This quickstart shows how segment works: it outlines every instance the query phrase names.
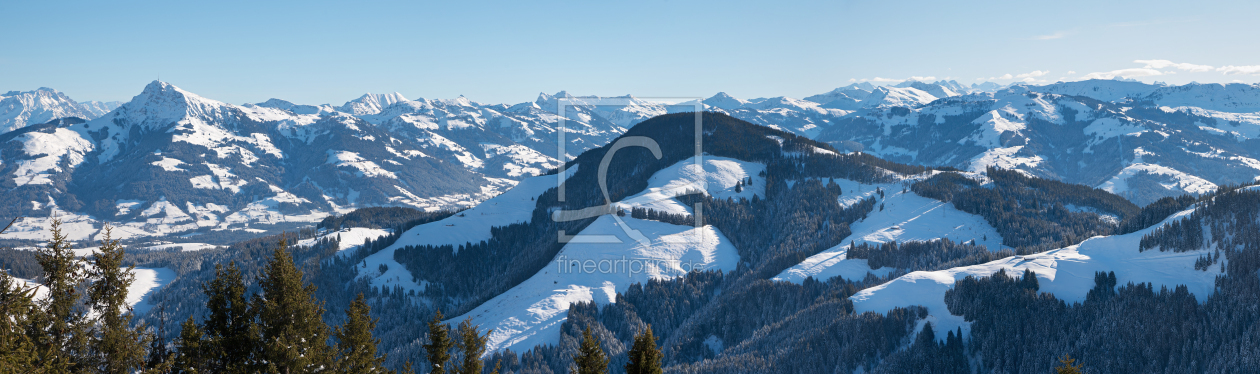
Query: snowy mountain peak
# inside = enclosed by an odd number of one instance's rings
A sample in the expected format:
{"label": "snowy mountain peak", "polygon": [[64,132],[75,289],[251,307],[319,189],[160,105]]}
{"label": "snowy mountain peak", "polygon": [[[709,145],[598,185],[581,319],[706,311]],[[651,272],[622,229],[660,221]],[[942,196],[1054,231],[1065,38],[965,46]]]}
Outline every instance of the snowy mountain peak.
{"label": "snowy mountain peak", "polygon": [[127,103],[121,106],[113,112],[113,117],[124,119],[131,125],[140,125],[151,128],[166,126],[186,118],[195,118],[205,121],[222,119],[228,117],[236,107],[229,104],[214,100],[205,98],[168,83],[155,80],[146,86],[142,92]]}
{"label": "snowy mountain peak", "polygon": [[408,101],[402,94],[396,92],[389,94],[376,94],[368,93],[337,108],[339,111],[356,115],[370,115],[380,113],[384,108],[396,103]]}
{"label": "snowy mountain peak", "polygon": [[750,102],[736,98],[724,92],[720,92],[703,101],[704,104],[725,110],[732,110],[748,104]]}
{"label": "snowy mountain peak", "polygon": [[871,108],[883,106],[917,107],[932,102],[938,98],[929,93],[920,89],[909,87],[905,88],[891,87],[881,87],[876,88],[866,99],[862,101],[863,107]]}
{"label": "snowy mountain peak", "polygon": [[841,100],[846,103],[851,101],[855,102],[863,99],[875,90],[877,87],[867,82],[860,82],[837,88],[826,93],[811,96],[804,98],[806,100],[821,104],[827,104],[837,100]]}

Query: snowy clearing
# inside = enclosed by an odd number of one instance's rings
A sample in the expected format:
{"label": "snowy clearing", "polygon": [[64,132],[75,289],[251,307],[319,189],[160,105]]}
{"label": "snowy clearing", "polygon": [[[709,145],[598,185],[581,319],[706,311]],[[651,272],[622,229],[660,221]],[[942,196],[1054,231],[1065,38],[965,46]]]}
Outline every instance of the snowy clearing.
{"label": "snowy clearing", "polygon": [[[697,156],[679,162],[655,173],[649,178],[647,190],[617,202],[615,206],[624,209],[639,207],[674,214],[692,214],[691,207],[686,206],[673,198],[694,190],[704,191],[709,195],[719,199],[751,199],[754,195],[765,198],[765,181],[761,173],[765,171],[765,164],[723,157],[709,156],[702,156],[703,167],[697,166]],[[748,177],[752,177],[753,185],[741,187],[741,192],[735,192],[736,184]]]}
{"label": "snowy clearing", "polygon": [[878,276],[887,275],[892,269],[883,268],[871,271],[865,259],[845,260],[850,243],[858,244],[863,243],[879,244],[891,242],[928,241],[944,238],[957,242],[975,240],[978,245],[984,245],[991,251],[1001,250],[1002,236],[982,217],[954,209],[952,204],[920,196],[910,191],[902,193],[900,184],[862,185],[850,180],[835,179],[845,193],[839,198],[841,205],[848,206],[872,195],[877,187],[884,189],[886,198],[877,202],[885,206],[882,212],[877,206],[866,219],[851,224],[852,234],[837,245],[808,258],[801,263],[784,271],[772,279],[799,283],[811,276],[819,280],[824,280],[837,276],[847,279],[862,279],[868,271]]}
{"label": "snowy clearing", "polygon": [[560,251],[555,260],[529,279],[471,311],[447,322],[457,323],[469,317],[482,329],[494,329],[489,338],[487,353],[509,348],[520,353],[540,344],[556,344],[570,304],[593,301],[599,305],[615,302],[616,293],[624,291],[632,283],[644,283],[651,279],[668,279],[683,275],[690,269],[733,271],[739,260],[736,250],[721,232],[711,226],[697,228],[622,217],[627,225],[651,238],[650,245],[642,245],[629,237],[611,216],[604,215],[582,231],[580,235],[615,235],[622,243],[569,243]]}
{"label": "snowy clearing", "polygon": [[1215,278],[1219,273],[1219,266],[1214,266],[1207,271],[1194,270],[1194,262],[1203,253],[1199,251],[1176,253],[1153,250],[1138,252],[1140,238],[1166,223],[1189,215],[1194,210],[1187,210],[1171,216],[1159,225],[1125,235],[1091,238],[1077,245],[1032,255],[1011,257],[983,264],[929,272],[913,272],[884,284],[866,289],[851,297],[856,311],[885,313],[893,308],[920,305],[927,308],[937,336],[943,336],[946,331],[962,328],[964,334],[969,334],[970,324],[961,317],[950,314],[944,300],[944,293],[953,287],[955,282],[968,276],[985,277],[1003,269],[1015,277],[1028,268],[1036,273],[1040,284],[1040,292],[1048,292],[1069,303],[1083,301],[1087,293],[1094,285],[1095,271],[1115,271],[1119,284],[1149,282],[1156,288],[1163,286],[1171,288],[1184,283],[1200,302],[1204,300],[1214,291]]}

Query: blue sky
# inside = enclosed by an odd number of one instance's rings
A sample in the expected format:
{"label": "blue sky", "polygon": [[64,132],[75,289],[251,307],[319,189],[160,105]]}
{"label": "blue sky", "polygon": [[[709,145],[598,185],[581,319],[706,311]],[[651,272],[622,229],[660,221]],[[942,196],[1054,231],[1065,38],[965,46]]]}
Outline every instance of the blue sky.
{"label": "blue sky", "polygon": [[409,98],[450,98],[462,95],[488,104],[532,101],[538,93],[565,90],[575,94],[661,96],[709,96],[721,90],[742,98],[781,96],[803,97],[861,80],[883,82],[914,77],[950,78],[967,85],[984,79],[1006,84],[1015,80],[1050,81],[1121,75],[1152,82],[1260,82],[1259,4],[1255,2],[1184,2],[1004,1],[982,2],[855,1],[819,2],[671,1],[413,2],[354,2],[30,1],[0,0],[0,22],[7,32],[0,39],[0,91],[53,87],[78,100],[128,100],[156,77],[207,97],[234,103],[259,102],[274,97],[306,104],[341,103],[367,92],[400,92]]}

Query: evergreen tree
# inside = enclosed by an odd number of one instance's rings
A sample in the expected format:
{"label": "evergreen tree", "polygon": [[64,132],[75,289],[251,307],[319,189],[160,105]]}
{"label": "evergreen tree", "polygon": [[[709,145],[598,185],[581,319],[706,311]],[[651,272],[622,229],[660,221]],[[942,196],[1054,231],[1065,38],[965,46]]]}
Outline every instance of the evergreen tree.
{"label": "evergreen tree", "polygon": [[107,225],[104,229],[104,235],[99,249],[95,254],[89,273],[93,281],[88,290],[88,303],[97,315],[90,343],[93,364],[101,373],[114,374],[129,373],[144,366],[146,350],[145,346],[151,337],[139,326],[133,329],[128,326],[131,319],[130,307],[126,301],[129,287],[134,281],[133,266],[123,267],[124,250],[117,240],[112,239],[112,228]]}
{"label": "evergreen tree", "polygon": [[35,287],[25,287],[20,283],[16,281],[5,270],[0,270],[0,373],[14,373],[30,371],[34,371],[38,363],[35,354],[36,350],[34,341],[26,335],[26,331],[38,312],[33,301]]}
{"label": "evergreen tree", "polygon": [[276,373],[303,373],[324,371],[333,367],[334,350],[327,344],[330,334],[328,326],[321,320],[325,309],[314,297],[315,285],[303,285],[301,271],[297,269],[288,251],[286,239],[281,239],[259,282],[263,294],[255,297],[254,305],[261,335],[259,361],[266,365],[266,371]]}
{"label": "evergreen tree", "polygon": [[1056,374],[1079,374],[1083,373],[1081,364],[1076,364],[1074,359],[1071,358],[1070,355],[1065,355],[1059,359],[1060,365],[1055,368]]}
{"label": "evergreen tree", "polygon": [[370,308],[361,292],[347,310],[347,320],[343,326],[337,328],[335,333],[338,343],[339,358],[338,363],[338,370],[342,373],[393,373],[382,367],[385,357],[376,355],[376,347],[380,341],[372,336],[372,332],[375,328],[377,322],[370,317]]}
{"label": "evergreen tree", "polygon": [[628,353],[629,361],[625,366],[627,374],[661,374],[662,370],[660,364],[662,354],[656,344],[652,329],[648,326],[645,331],[635,337],[632,347]]}
{"label": "evergreen tree", "polygon": [[599,339],[593,336],[588,325],[583,334],[583,339],[580,346],[578,355],[574,357],[574,361],[575,367],[571,368],[571,373],[578,374],[602,374],[607,373],[607,369],[608,359],[602,349]]}
{"label": "evergreen tree", "polygon": [[83,357],[87,347],[87,322],[77,289],[85,283],[85,276],[82,263],[77,259],[61,229],[61,220],[53,219],[50,228],[51,239],[45,247],[37,253],[36,257],[44,273],[44,284],[48,289],[47,296],[37,303],[39,309],[43,310],[39,323],[32,325],[27,334],[36,341],[37,353],[37,360],[55,372],[82,371]]}
{"label": "evergreen tree", "polygon": [[165,305],[160,305],[156,311],[158,321],[157,326],[157,331],[153,334],[148,351],[148,357],[146,360],[146,369],[162,373],[170,372],[170,360],[172,357],[172,352],[168,351],[165,336],[165,327],[167,323],[167,315]]}
{"label": "evergreen tree", "polygon": [[485,352],[489,335],[492,330],[483,335],[479,334],[477,326],[472,325],[471,320],[471,316],[460,323],[458,327],[458,333],[460,337],[459,344],[462,356],[462,362],[456,371],[457,374],[481,374],[483,370],[484,365],[480,358]]}
{"label": "evergreen tree", "polygon": [[215,270],[216,278],[203,286],[203,292],[209,297],[206,303],[207,313],[204,323],[204,355],[202,359],[208,370],[214,372],[249,372],[256,348],[257,326],[245,295],[246,289],[241,272],[234,261],[226,267],[216,264]]}
{"label": "evergreen tree", "polygon": [[454,344],[449,335],[450,331],[449,326],[441,323],[442,313],[438,310],[428,325],[429,333],[429,342],[424,345],[431,367],[430,374],[444,374],[446,365],[450,358],[450,350]]}
{"label": "evergreen tree", "polygon": [[212,372],[209,363],[212,357],[219,354],[208,349],[213,346],[203,334],[200,326],[195,322],[195,318],[191,317],[182,324],[180,335],[176,343],[176,353],[172,365],[172,372],[179,374],[189,374],[208,373]]}

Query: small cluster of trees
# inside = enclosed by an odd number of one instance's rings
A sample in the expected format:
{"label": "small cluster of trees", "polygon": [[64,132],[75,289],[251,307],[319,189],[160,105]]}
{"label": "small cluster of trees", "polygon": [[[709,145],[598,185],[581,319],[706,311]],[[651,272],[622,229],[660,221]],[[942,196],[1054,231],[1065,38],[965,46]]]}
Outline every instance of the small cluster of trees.
{"label": "small cluster of trees", "polygon": [[[423,347],[430,365],[430,374],[482,374],[484,369],[484,363],[481,358],[486,352],[486,344],[492,330],[481,335],[477,326],[471,324],[471,318],[464,320],[454,330],[448,325],[442,323],[442,313],[438,311],[428,325],[428,338]],[[627,374],[661,374],[661,351],[657,346],[655,337],[649,325],[642,333],[635,336],[633,347],[629,352],[629,360],[625,367]],[[583,332],[583,336],[578,353],[573,356],[573,364],[569,371],[574,374],[608,374],[609,359],[601,347],[601,341],[592,334],[591,330],[588,326]],[[499,374],[502,364],[497,360],[491,374]]]}
{"label": "small cluster of trees", "polygon": [[885,267],[915,271],[924,270],[936,270],[978,264],[1012,256],[1014,252],[1008,249],[989,251],[986,246],[976,244],[974,239],[969,242],[956,243],[946,237],[938,240],[922,241],[911,241],[899,243],[895,241],[879,244],[862,243],[858,245],[851,241],[846,257],[852,259],[867,259],[869,266],[873,269]]}
{"label": "small cluster of trees", "polygon": [[147,343],[151,337],[141,329],[130,327],[130,309],[126,302],[127,290],[134,280],[130,267],[122,267],[123,248],[109,236],[111,231],[107,226],[100,247],[89,262],[80,261],[75,255],[60,228],[60,221],[53,220],[50,243],[35,256],[44,271],[43,279],[46,292],[36,298],[37,287],[28,285],[0,270],[0,372],[65,373],[73,372],[94,373],[127,373],[145,364]]}
{"label": "small cluster of trees", "polygon": [[23,283],[0,271],[0,372],[63,373],[241,373],[248,372],[293,373],[328,372],[361,373],[393,373],[382,366],[384,357],[376,353],[377,340],[371,335],[376,323],[369,315],[370,309],[361,294],[348,308],[346,323],[334,329],[322,321],[323,304],[314,298],[315,286],[303,283],[301,271],[296,267],[283,239],[275,249],[273,257],[257,280],[261,291],[249,296],[240,269],[233,264],[216,266],[216,278],[202,287],[207,297],[206,314],[200,323],[192,316],[185,322],[172,351],[143,326],[132,326],[132,312],[126,301],[134,266],[124,266],[124,249],[106,227],[100,248],[86,261],[77,257],[63,234],[58,220],[52,221],[50,242],[37,255],[46,292],[36,297],[37,288]]}
{"label": "small cluster of trees", "polygon": [[[910,187],[916,194],[950,203],[959,210],[984,217],[1002,236],[1004,245],[1014,247],[1019,254],[1032,253],[1072,245],[1092,236],[1115,234],[1120,228],[1120,224],[1103,218],[1102,214],[1110,214],[1123,221],[1139,215],[1141,209],[1121,197],[1100,189],[1026,176],[1017,171],[989,167],[985,173],[992,181],[992,188],[982,188],[978,182],[957,173],[945,172],[914,184]],[[1092,209],[1096,212],[1074,211],[1070,206]]]}

